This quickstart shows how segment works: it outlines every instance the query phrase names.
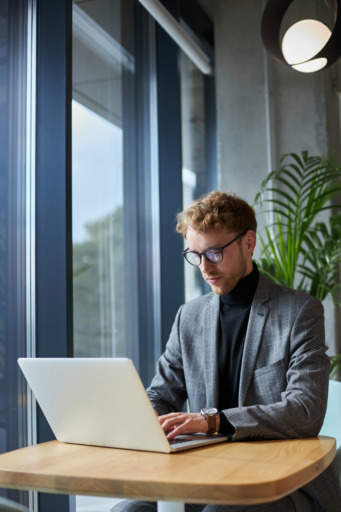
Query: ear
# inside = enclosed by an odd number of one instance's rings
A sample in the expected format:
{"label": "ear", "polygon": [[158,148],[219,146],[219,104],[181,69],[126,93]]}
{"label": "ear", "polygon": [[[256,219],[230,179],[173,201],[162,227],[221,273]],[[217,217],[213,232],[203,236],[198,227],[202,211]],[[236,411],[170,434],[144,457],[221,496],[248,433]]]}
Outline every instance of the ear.
{"label": "ear", "polygon": [[252,230],[248,230],[245,236],[245,240],[246,246],[249,252],[252,253],[253,253],[256,243],[257,238],[256,233]]}

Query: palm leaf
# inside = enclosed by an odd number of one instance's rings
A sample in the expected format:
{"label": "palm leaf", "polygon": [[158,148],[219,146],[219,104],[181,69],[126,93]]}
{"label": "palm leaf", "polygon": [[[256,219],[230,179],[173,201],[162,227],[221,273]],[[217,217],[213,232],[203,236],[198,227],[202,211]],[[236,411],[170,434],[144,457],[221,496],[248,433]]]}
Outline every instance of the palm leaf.
{"label": "palm leaf", "polygon": [[309,156],[306,150],[299,154],[291,153],[284,155],[281,159],[279,169],[271,172],[263,181],[254,201],[255,210],[268,217],[268,225],[258,236],[261,248],[261,253],[258,264],[261,270],[273,280],[290,287],[295,286],[323,300],[329,293],[335,298],[338,287],[337,270],[341,262],[341,217],[331,214],[328,224],[317,221],[322,213],[336,207],[329,201],[341,193],[341,168],[333,164],[332,159],[316,156]]}

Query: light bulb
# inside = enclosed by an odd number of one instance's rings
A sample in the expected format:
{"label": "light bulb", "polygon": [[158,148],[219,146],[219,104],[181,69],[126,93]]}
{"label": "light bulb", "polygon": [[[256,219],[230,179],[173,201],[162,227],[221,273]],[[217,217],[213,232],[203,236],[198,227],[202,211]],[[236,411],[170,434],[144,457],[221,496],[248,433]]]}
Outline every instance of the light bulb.
{"label": "light bulb", "polygon": [[283,55],[288,64],[298,71],[305,72],[313,72],[323,68],[327,63],[327,58],[311,59],[325,46],[331,35],[331,30],[325,25],[317,20],[307,19],[298,22],[291,26],[285,34],[282,43],[282,49]]}

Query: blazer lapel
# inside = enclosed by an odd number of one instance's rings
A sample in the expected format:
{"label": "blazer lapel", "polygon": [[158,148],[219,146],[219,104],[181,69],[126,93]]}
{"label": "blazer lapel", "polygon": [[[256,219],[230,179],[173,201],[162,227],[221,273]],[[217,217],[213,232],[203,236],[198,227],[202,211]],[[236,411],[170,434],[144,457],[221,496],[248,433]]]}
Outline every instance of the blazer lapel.
{"label": "blazer lapel", "polygon": [[251,308],[249,320],[246,335],[242,360],[241,369],[238,403],[239,407],[244,405],[248,390],[251,382],[257,359],[258,352],[262,341],[264,328],[269,310],[269,306],[266,304],[269,300],[269,292],[261,274],[260,275],[259,282]]}
{"label": "blazer lapel", "polygon": [[206,338],[204,341],[204,353],[203,357],[205,358],[205,382],[206,402],[206,406],[211,407],[216,407],[218,399],[218,381],[219,377],[218,372],[218,360],[217,356],[218,352],[219,322],[219,296],[213,294],[212,297],[206,308],[203,320],[203,334]]}

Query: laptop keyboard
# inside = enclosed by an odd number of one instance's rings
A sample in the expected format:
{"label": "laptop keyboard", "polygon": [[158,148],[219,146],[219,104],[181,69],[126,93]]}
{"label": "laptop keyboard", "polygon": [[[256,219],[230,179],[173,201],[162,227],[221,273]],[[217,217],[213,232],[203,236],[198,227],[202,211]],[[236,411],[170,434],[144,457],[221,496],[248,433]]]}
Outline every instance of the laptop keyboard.
{"label": "laptop keyboard", "polygon": [[208,436],[205,434],[182,434],[168,441],[172,445],[181,443],[194,441],[196,442],[201,439],[206,439],[211,437],[213,436]]}
{"label": "laptop keyboard", "polygon": [[172,445],[173,445],[185,442],[186,440],[187,439],[179,438],[171,438],[173,439],[169,440],[169,444]]}

